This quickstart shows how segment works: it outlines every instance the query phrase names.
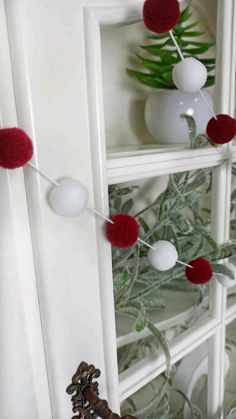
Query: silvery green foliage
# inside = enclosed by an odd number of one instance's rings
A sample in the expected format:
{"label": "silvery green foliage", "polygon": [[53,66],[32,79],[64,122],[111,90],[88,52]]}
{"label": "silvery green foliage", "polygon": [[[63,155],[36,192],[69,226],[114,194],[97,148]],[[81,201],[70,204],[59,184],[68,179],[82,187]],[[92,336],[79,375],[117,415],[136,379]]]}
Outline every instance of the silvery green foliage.
{"label": "silvery green foliage", "polygon": [[217,273],[225,275],[230,279],[233,280],[235,280],[234,274],[233,273],[229,268],[222,264],[218,264],[212,263],[211,265],[214,272],[215,273]]}
{"label": "silvery green foliage", "polygon": [[[173,174],[169,176],[169,181],[167,187],[149,206],[144,208],[138,213],[134,214],[133,209],[133,190],[138,187],[118,185],[109,187],[110,207],[110,214],[129,212],[135,216],[140,226],[140,237],[151,244],[161,239],[171,241],[176,247],[181,261],[188,262],[199,257],[203,257],[213,264],[215,271],[232,277],[232,272],[217,262],[236,254],[236,240],[219,245],[211,237],[211,213],[209,208],[202,205],[211,194],[212,180],[212,169],[201,169],[193,171]],[[148,248],[139,244],[129,249],[113,249],[113,271],[115,304],[116,312],[134,318],[134,330],[140,332],[146,328],[152,332],[153,340],[148,338],[141,343],[132,344],[118,350],[120,372],[159,347],[164,351],[166,358],[166,372],[162,385],[152,406],[139,415],[143,419],[158,417],[165,419],[169,418],[168,396],[169,392],[169,380],[171,371],[169,350],[165,335],[150,322],[149,317],[151,310],[162,310],[165,306],[165,302],[161,293],[162,287],[183,290],[187,293],[194,290],[200,294],[199,302],[202,300],[202,290],[193,286],[185,280],[184,267],[178,264],[172,269],[165,272],[161,272],[152,267],[147,257]],[[191,148],[198,147],[199,137],[206,142],[205,136],[196,136],[196,127],[193,118],[185,116],[189,131]],[[137,414],[131,400],[129,406],[129,414]]]}
{"label": "silvery green foliage", "polygon": [[236,399],[231,406],[227,414],[226,419],[236,419]]}

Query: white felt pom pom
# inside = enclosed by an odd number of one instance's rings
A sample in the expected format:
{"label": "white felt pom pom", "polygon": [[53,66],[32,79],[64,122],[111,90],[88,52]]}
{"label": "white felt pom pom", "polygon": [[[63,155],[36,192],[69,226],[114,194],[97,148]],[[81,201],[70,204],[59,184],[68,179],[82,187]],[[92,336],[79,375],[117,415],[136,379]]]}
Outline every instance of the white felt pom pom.
{"label": "white felt pom pom", "polygon": [[190,57],[183,60],[179,62],[180,63],[175,64],[172,72],[172,78],[175,85],[178,89],[187,92],[196,92],[202,88],[205,84],[207,80],[207,70],[204,64],[203,64],[198,60],[194,58]]}
{"label": "white felt pom pom", "polygon": [[164,271],[168,270],[174,267],[178,259],[178,254],[176,249],[174,245],[168,241],[162,240],[161,240],[151,245],[156,249],[150,249],[148,253],[148,257],[150,262],[157,270]]}
{"label": "white felt pom pom", "polygon": [[62,216],[69,217],[75,217],[80,215],[85,209],[88,203],[89,195],[87,188],[79,181],[70,178],[66,178],[60,181],[59,180],[59,185],[52,189],[49,195],[49,202],[53,210],[58,214]]}
{"label": "white felt pom pom", "polygon": [[235,280],[230,279],[227,275],[217,275],[215,276],[217,279],[221,284],[223,286],[227,288],[231,288],[235,286],[236,286],[236,266],[233,264],[229,262],[228,262],[223,265],[225,266],[231,270],[233,272]]}

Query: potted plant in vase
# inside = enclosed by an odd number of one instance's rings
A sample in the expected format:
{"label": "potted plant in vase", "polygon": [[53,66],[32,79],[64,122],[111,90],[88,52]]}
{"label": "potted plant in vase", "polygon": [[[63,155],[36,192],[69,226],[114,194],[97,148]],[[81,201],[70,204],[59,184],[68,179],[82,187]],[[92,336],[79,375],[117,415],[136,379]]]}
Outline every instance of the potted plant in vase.
{"label": "potted plant in vase", "polygon": [[[180,118],[180,114],[187,114],[195,119],[197,127],[197,134],[204,133],[207,123],[212,116],[211,112],[206,107],[199,92],[185,92],[177,89],[172,78],[172,72],[174,67],[180,60],[178,52],[173,42],[168,33],[159,35],[157,34],[147,36],[153,42],[149,45],[141,46],[142,52],[137,54],[137,59],[143,70],[138,71],[133,69],[127,69],[128,75],[142,84],[158,90],[148,96],[145,108],[145,121],[149,131],[158,143],[163,144],[188,144],[189,140],[188,129],[184,120]],[[215,65],[215,58],[204,58],[198,57],[207,52],[215,43],[196,40],[204,34],[204,32],[197,30],[198,21],[190,21],[192,14],[187,6],[181,13],[180,20],[173,30],[173,34],[185,58],[191,57],[197,59],[207,68],[207,78],[204,88],[213,86],[215,81],[214,73]],[[207,91],[203,91],[205,96],[210,105],[213,105],[211,97]]]}

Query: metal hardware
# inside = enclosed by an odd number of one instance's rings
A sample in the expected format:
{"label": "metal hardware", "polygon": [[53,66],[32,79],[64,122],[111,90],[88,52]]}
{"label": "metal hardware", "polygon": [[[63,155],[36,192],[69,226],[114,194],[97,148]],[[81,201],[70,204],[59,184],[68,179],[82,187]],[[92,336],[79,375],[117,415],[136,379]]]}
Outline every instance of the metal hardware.
{"label": "metal hardware", "polygon": [[125,416],[121,417],[117,414],[111,411],[106,400],[103,400],[98,397],[99,393],[98,388],[98,382],[93,380],[97,378],[101,375],[100,369],[96,369],[94,365],[89,365],[85,362],[81,362],[76,372],[72,378],[72,383],[67,387],[66,392],[71,395],[72,395],[71,399],[73,407],[72,406],[72,411],[77,414],[70,419],[95,419],[99,417],[103,419],[138,419],[132,416]]}

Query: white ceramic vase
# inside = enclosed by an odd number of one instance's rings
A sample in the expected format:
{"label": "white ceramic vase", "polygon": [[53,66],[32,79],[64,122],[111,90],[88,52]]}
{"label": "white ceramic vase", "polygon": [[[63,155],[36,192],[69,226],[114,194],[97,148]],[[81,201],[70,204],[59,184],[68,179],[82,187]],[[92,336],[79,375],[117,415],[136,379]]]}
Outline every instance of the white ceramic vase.
{"label": "white ceramic vase", "polygon": [[[212,117],[211,113],[204,102],[199,92],[193,93],[189,93],[178,90],[173,90],[169,91],[161,91],[150,95],[147,100],[145,108],[145,120],[147,128],[158,144],[182,144],[186,145],[189,144],[189,135],[186,120],[180,117],[181,114],[186,114],[191,116],[195,119],[197,127],[197,134],[201,134],[205,133],[207,123]],[[207,91],[203,90],[204,93],[210,105],[213,106],[213,102],[211,97]]]}

